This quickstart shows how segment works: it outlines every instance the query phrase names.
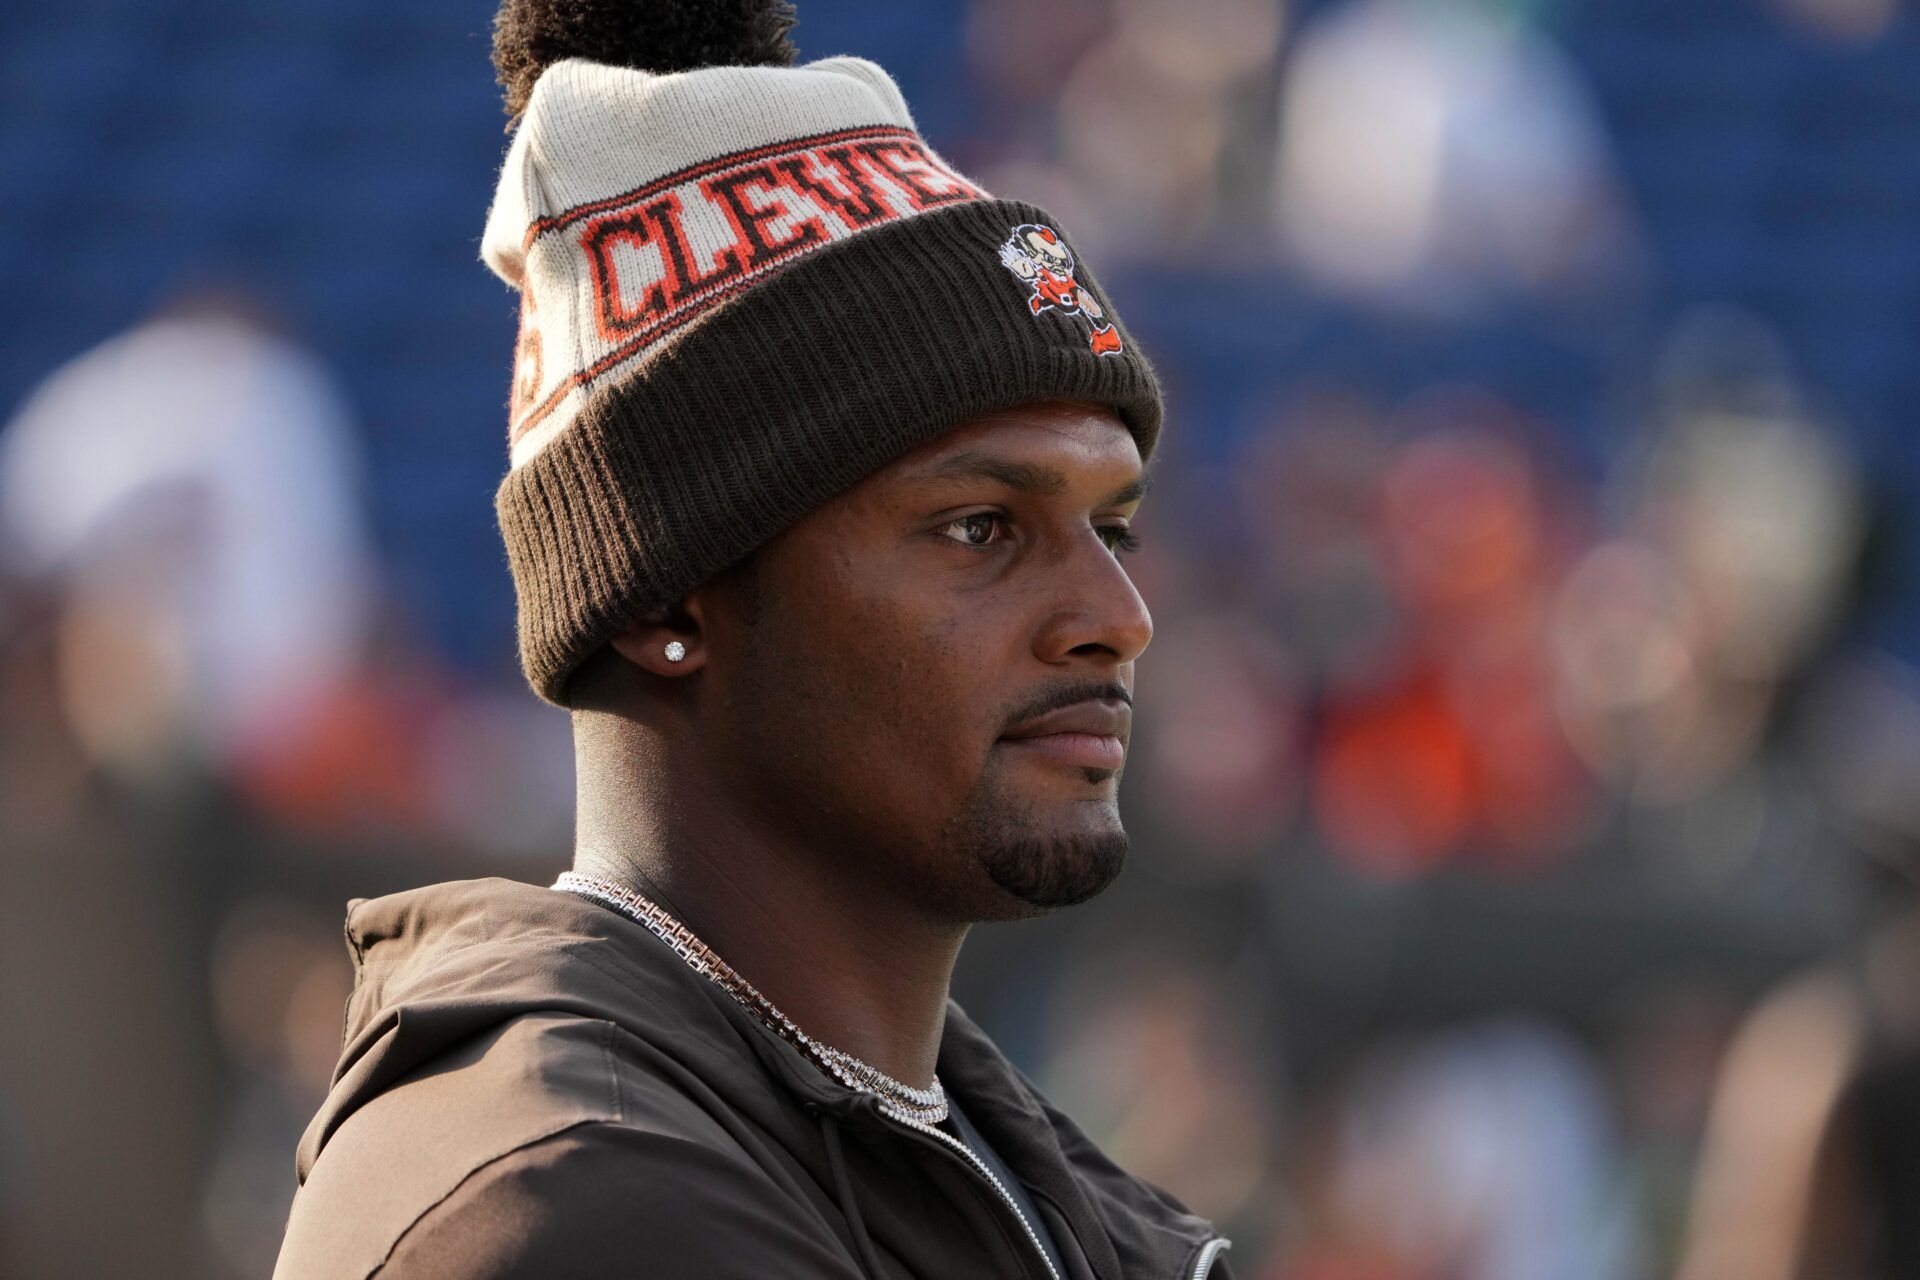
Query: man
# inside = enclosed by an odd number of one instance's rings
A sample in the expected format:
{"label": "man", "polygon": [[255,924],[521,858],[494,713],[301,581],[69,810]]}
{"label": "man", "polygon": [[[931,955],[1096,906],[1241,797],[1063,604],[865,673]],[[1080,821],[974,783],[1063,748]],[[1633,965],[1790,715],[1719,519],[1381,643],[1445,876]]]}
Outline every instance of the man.
{"label": "man", "polygon": [[736,1276],[1223,1280],[1225,1240],[1170,1196],[1115,1167],[1013,1067],[946,994],[969,925],[1042,913],[1092,897],[1118,873],[1127,844],[1116,807],[1134,672],[1152,622],[1119,562],[1162,414],[1155,379],[1114,318],[1079,262],[1080,307],[1032,307],[1030,281],[1001,260],[1010,236],[1055,223],[1033,206],[991,199],[926,148],[886,73],[855,58],[793,66],[784,4],[614,4],[510,2],[496,28],[496,58],[517,120],[482,253],[523,295],[508,474],[497,500],[521,604],[521,656],[535,691],[573,712],[580,803],[574,869],[550,889],[493,880],[443,885],[352,905],[346,931],[359,971],[334,1091],[301,1144],[299,1191],[278,1268],[281,1277]]}

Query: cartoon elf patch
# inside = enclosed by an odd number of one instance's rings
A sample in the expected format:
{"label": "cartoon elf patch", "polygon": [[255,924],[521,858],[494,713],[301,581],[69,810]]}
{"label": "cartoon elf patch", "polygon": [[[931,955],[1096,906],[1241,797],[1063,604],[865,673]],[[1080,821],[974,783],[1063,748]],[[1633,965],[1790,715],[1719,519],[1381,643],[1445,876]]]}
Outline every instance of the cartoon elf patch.
{"label": "cartoon elf patch", "polygon": [[1090,292],[1078,284],[1074,277],[1075,260],[1070,249],[1053,228],[1038,224],[1023,224],[1015,228],[1000,249],[1000,262],[1030,288],[1028,303],[1031,314],[1037,316],[1049,309],[1085,318],[1090,326],[1089,348],[1097,355],[1118,354],[1124,349],[1117,328],[1105,320],[1104,311]]}

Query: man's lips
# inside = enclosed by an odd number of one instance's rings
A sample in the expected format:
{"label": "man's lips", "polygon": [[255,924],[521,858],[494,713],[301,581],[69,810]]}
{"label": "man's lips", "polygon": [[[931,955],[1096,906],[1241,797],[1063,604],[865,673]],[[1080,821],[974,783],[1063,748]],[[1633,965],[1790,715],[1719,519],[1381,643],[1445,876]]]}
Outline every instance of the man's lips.
{"label": "man's lips", "polygon": [[1068,765],[1083,768],[1118,769],[1124,762],[1125,748],[1121,739],[1116,736],[1063,732],[1016,738],[1007,737],[1000,740],[1002,745]]}
{"label": "man's lips", "polygon": [[1097,699],[1077,703],[1019,723],[1002,735],[1001,743],[1064,764],[1086,768],[1117,769],[1123,764],[1131,717],[1130,706],[1116,699]]}

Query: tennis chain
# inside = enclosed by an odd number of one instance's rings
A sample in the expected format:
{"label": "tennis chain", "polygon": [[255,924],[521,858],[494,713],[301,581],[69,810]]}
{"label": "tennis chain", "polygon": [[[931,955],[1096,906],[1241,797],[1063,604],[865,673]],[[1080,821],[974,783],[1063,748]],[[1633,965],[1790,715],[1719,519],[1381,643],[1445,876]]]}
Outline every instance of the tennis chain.
{"label": "tennis chain", "polygon": [[936,1124],[947,1118],[946,1094],[936,1075],[929,1089],[920,1089],[898,1080],[854,1056],[807,1035],[758,990],[715,953],[688,928],[650,899],[624,886],[594,877],[567,871],[551,887],[599,902],[638,922],[659,937],[694,970],[713,980],[768,1028],[797,1047],[832,1077],[848,1087],[879,1095],[885,1108],[923,1124]]}

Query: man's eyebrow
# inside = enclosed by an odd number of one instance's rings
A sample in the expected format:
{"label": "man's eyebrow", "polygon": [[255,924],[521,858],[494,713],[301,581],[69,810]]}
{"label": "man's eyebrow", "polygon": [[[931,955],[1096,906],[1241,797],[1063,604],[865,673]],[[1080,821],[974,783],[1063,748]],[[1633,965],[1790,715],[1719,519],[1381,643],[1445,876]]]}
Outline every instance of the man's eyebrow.
{"label": "man's eyebrow", "polygon": [[[997,457],[976,451],[964,451],[952,455],[918,472],[914,479],[947,483],[982,478],[993,480],[1019,492],[1050,496],[1063,492],[1068,484],[1067,477],[1057,470],[1037,464]],[[1152,486],[1152,478],[1143,473],[1106,498],[1100,505],[1121,505],[1140,500]]]}

